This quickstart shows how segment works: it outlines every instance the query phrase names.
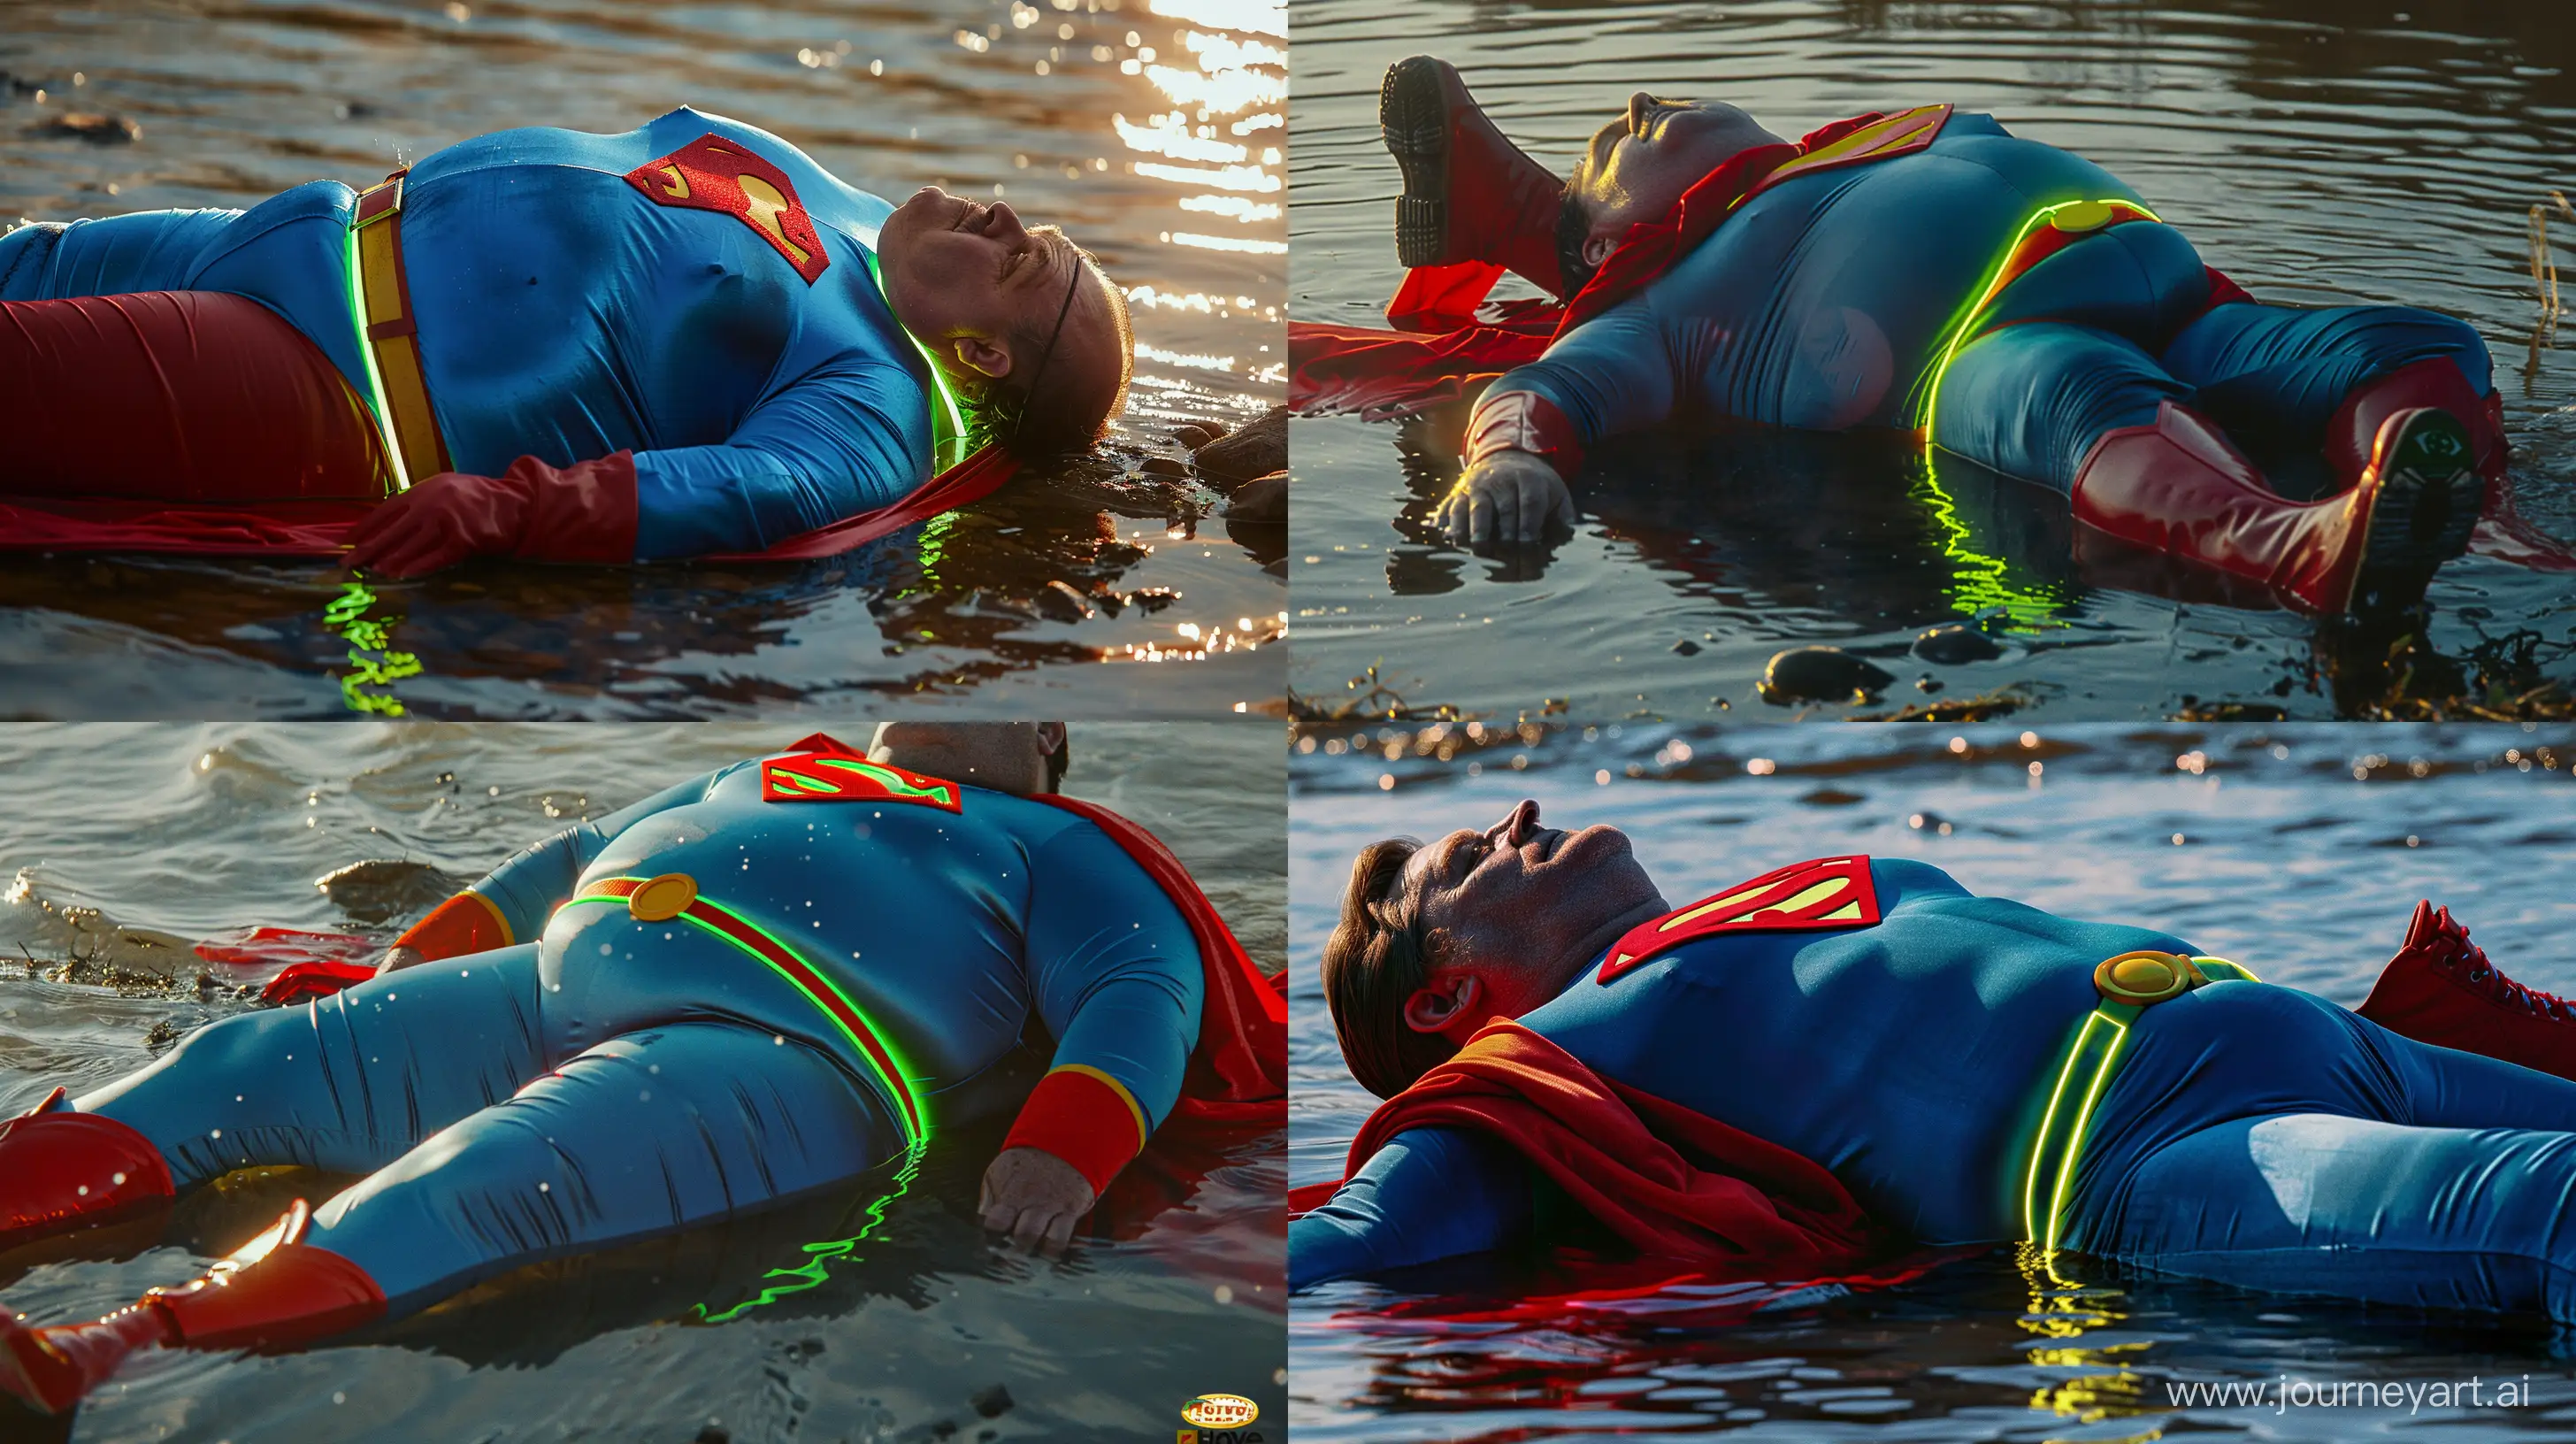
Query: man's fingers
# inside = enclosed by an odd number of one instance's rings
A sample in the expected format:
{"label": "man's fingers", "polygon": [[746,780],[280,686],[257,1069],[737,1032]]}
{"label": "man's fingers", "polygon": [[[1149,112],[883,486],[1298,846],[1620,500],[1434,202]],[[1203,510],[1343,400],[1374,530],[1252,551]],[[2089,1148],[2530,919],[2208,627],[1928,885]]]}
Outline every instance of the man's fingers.
{"label": "man's fingers", "polygon": [[1057,1213],[1048,1220],[1045,1230],[1045,1241],[1044,1252],[1050,1257],[1060,1256],[1069,1246],[1071,1234],[1077,1220],[1073,1213],[1067,1211]]}
{"label": "man's fingers", "polygon": [[1569,490],[1561,487],[1556,490],[1554,504],[1550,512],[1550,519],[1561,524],[1570,531],[1576,526],[1578,519]]}
{"label": "man's fingers", "polygon": [[1511,476],[1506,475],[1488,489],[1492,495],[1496,520],[1491,539],[1498,544],[1511,544],[1519,539],[1521,528],[1521,510],[1519,488]]}
{"label": "man's fingers", "polygon": [[1471,544],[1481,544],[1490,541],[1496,518],[1490,488],[1479,485],[1470,496],[1467,503],[1469,514],[1468,539]]}
{"label": "man's fingers", "polygon": [[1023,1209],[1010,1233],[1013,1244],[1023,1252],[1036,1252],[1049,1232],[1050,1218],[1046,1212],[1038,1209]]}

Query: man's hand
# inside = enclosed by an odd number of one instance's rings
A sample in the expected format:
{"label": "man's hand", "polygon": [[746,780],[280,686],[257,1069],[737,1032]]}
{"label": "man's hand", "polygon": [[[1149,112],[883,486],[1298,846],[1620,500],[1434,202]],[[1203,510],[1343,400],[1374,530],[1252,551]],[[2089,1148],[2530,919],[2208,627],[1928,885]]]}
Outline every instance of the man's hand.
{"label": "man's hand", "polygon": [[1533,453],[1501,450],[1468,469],[1436,508],[1432,520],[1452,541],[1478,545],[1531,545],[1545,540],[1552,526],[1573,527],[1576,517],[1569,490],[1552,466]]}
{"label": "man's hand", "polygon": [[1007,1234],[1012,1247],[1053,1257],[1066,1248],[1075,1224],[1095,1203],[1093,1190],[1077,1170],[1052,1154],[1029,1146],[1002,1150],[983,1176],[979,1207],[986,1230]]}
{"label": "man's hand", "polygon": [[377,507],[353,533],[354,548],[344,557],[343,567],[395,578],[419,576],[449,567],[475,556],[509,551],[515,543],[526,504],[524,489],[500,479],[450,472],[427,478]]}
{"label": "man's hand", "polygon": [[388,949],[377,965],[377,972],[379,976],[418,965],[428,960],[418,949],[397,945]]}

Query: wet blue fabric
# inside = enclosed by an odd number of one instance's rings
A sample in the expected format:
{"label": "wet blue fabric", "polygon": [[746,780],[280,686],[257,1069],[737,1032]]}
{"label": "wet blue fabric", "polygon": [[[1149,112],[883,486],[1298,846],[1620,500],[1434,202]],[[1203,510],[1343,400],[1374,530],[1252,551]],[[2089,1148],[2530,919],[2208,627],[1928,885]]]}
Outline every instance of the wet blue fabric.
{"label": "wet blue fabric", "polygon": [[[932,452],[928,364],[893,318],[869,266],[889,202],[843,184],[790,144],[756,128],[682,107],[622,135],[531,128],[494,133],[433,153],[410,168],[401,219],[404,260],[429,390],[455,468],[498,476],[523,454],[559,467],[629,449],[637,455],[639,560],[759,548],[901,498],[929,477]],[[355,193],[336,182],[312,182],[247,210],[162,211],[76,222],[47,239],[25,231],[0,242],[0,301],[192,288],[241,294],[273,308],[322,349],[360,396],[372,395],[349,292],[345,238]],[[812,285],[747,222],[721,212],[652,203],[624,175],[712,133],[779,166],[814,223],[830,264]]]}
{"label": "wet blue fabric", "polygon": [[[2254,1288],[2576,1319],[2576,1239],[2563,1226],[2576,1186],[2576,1084],[2487,1058],[2410,1042],[2308,993],[2231,981],[2144,1010],[2098,1111],[2071,1197],[2066,1246],[2127,1264]],[[2147,930],[2064,919],[2002,899],[1971,897],[1935,868],[1881,859],[1871,865],[1885,921],[1840,933],[1736,933],[1697,940],[1603,987],[1596,968],[1522,1021],[1610,1079],[1672,1099],[1827,1165],[1873,1215],[1929,1245],[2017,1240],[2027,1147],[2067,1044],[2097,1000],[2089,978],[2100,959],[2137,948],[2192,952],[2181,940]],[[1302,1285],[1525,1242],[1532,1236],[1534,1175],[1502,1146],[1443,1128],[1403,1132],[1326,1206],[1291,1225],[1291,1279]]]}
{"label": "wet blue fabric", "polygon": [[1118,1079],[1157,1125],[1173,1108],[1199,1023],[1204,971],[1187,924],[1162,890],[1098,827],[1057,807],[968,787],[961,812],[889,801],[764,803],[755,761],[720,770],[534,845],[478,884],[529,942],[393,972],[305,1006],[244,1015],[205,1027],[151,1067],[75,1101],[136,1128],[162,1149],[182,1190],[244,1165],[298,1164],[371,1175],[319,1213],[315,1241],[352,1257],[388,1290],[421,1305],[502,1268],[722,1217],[856,1177],[906,1151],[901,1104],[858,1048],[786,978],[734,946],[687,922],[640,922],[623,903],[564,903],[584,880],[684,872],[714,901],[782,939],[853,1002],[896,1055],[935,1140],[948,1127],[1014,1110],[1046,1067],[1080,1063]]}
{"label": "wet blue fabric", "polygon": [[[2043,207],[2071,200],[2141,199],[2114,175],[2068,151],[2011,136],[1988,115],[1956,114],[1923,152],[1793,179],[1758,194],[1660,279],[1557,341],[1540,360],[1509,372],[1493,389],[1533,391],[1557,405],[1585,443],[1685,414],[1815,431],[1914,426],[1949,332],[2029,219]],[[2471,327],[2437,313],[2387,306],[2306,309],[2239,303],[2208,309],[2210,284],[2202,259],[2177,229],[2135,220],[2078,240],[2016,279],[1995,301],[1941,379],[1931,433],[1944,448],[2014,477],[2069,490],[2076,466],[2105,429],[2151,422],[2161,399],[2203,406],[2250,447],[2316,448],[2328,417],[2359,382],[2432,355],[2454,359],[2481,394],[2489,387],[2487,352]]]}

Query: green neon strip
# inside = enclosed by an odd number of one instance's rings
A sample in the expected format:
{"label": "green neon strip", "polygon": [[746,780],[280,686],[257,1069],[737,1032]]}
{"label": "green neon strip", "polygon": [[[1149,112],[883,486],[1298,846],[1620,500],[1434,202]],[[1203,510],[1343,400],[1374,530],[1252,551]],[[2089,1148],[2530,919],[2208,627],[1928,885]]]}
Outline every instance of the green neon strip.
{"label": "green neon strip", "polygon": [[918,786],[909,783],[890,770],[880,765],[849,758],[817,758],[814,765],[856,772],[873,780],[899,796],[922,798],[944,803],[951,799],[949,792],[940,785]]}
{"label": "green neon strip", "polygon": [[1931,431],[1940,385],[1956,354],[1974,332],[1975,325],[1993,298],[1993,288],[2029,236],[2042,224],[2067,208],[2089,204],[2116,205],[2133,209],[2153,222],[2161,223],[2161,218],[2140,203],[2123,198],[2112,200],[2071,200],[2042,207],[2025,220],[2011,241],[1988,267],[1982,280],[1970,293],[1945,329],[1946,341],[1930,374],[1928,391],[1914,422],[1924,435],[1927,449],[1932,443]]}
{"label": "green neon strip", "polygon": [[894,1178],[892,1190],[868,1205],[867,1218],[859,1232],[849,1238],[802,1245],[805,1261],[793,1267],[769,1270],[763,1277],[783,1282],[764,1286],[759,1296],[713,1315],[702,1302],[692,1309],[699,1321],[709,1325],[726,1323],[757,1307],[765,1306],[791,1294],[813,1289],[828,1280],[827,1263],[847,1257],[882,1224],[892,1204],[905,1195],[918,1173],[924,1150],[917,1146],[907,1151],[903,1167]]}
{"label": "green neon strip", "polygon": [[[750,956],[803,992],[846,1039],[896,1104],[897,1119],[905,1131],[908,1149],[925,1146],[932,1134],[926,1112],[905,1076],[890,1076],[877,1062],[871,1049],[846,1022],[818,999],[812,999],[804,982],[750,945],[699,919],[682,912],[680,919]],[[814,977],[867,1026],[899,1074],[909,1074],[909,1064],[867,1014],[820,969],[808,967]],[[791,955],[797,952],[774,934],[731,909],[702,896],[695,902],[714,909]],[[627,897],[599,894],[575,896],[568,903],[628,903]],[[642,881],[622,878],[615,881]]]}
{"label": "green neon strip", "polygon": [[2065,1198],[2079,1163],[2090,1118],[2125,1043],[2128,1030],[2125,1022],[2111,1016],[2112,1009],[2122,1005],[2108,1005],[2093,1015],[2109,1023],[2116,1031],[2107,1050],[2103,1053],[2085,1097],[2073,1119],[2072,1129],[2050,1198],[2044,1253],[2054,1253],[2058,1247],[2059,1229]]}
{"label": "green neon strip", "polygon": [[[963,460],[968,429],[960,404],[945,376],[939,358],[905,328],[904,333],[923,357],[938,403],[930,408],[933,427],[933,470],[943,470]],[[872,277],[892,312],[891,297],[886,295],[881,270],[873,249],[862,250]]]}
{"label": "green neon strip", "polygon": [[353,224],[344,235],[344,274],[348,287],[359,352],[368,382],[369,392],[363,399],[369,406],[381,437],[398,492],[409,490],[410,483],[399,445],[389,421],[389,405],[385,397],[371,342],[367,335],[366,310],[357,254],[357,227]]}
{"label": "green neon strip", "polygon": [[820,794],[836,794],[842,791],[837,785],[818,779],[811,779],[782,768],[774,774],[777,780],[805,791]]}
{"label": "green neon strip", "polygon": [[2067,1051],[2030,1152],[2030,1162],[2025,1184],[2024,1215],[2025,1240],[2036,1243],[2042,1236],[2037,1214],[2041,1167],[2056,1132],[2059,1112],[2070,1080],[2073,1076],[2098,1019],[2098,1014],[2088,1014]]}

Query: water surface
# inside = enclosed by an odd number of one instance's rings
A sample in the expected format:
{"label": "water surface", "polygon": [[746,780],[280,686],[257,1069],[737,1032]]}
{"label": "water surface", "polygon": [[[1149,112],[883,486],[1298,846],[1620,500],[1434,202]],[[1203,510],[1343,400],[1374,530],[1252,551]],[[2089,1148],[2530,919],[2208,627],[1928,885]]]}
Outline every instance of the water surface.
{"label": "water surface", "polygon": [[[2576,861],[2576,728],[2289,725],[2270,728],[2088,725],[1941,729],[1695,728],[1630,724],[1552,730],[1308,727],[1291,762],[1292,1184],[1331,1181],[1373,1100],[1342,1067],[1314,967],[1356,850],[1376,838],[1488,826],[1525,795],[1558,827],[1617,822],[1669,899],[1698,898],[1808,856],[1860,853],[1931,861],[1969,887],[2065,914],[2167,929],[2276,981],[2356,1006],[2401,939],[2417,898],[2445,903],[2506,972],[2544,990],[2576,990],[2559,877]],[[2576,1431],[2576,1382],[2548,1329],[2273,1296],[2120,1273],[2061,1254],[2054,1274],[1996,1250],[1887,1291],[1796,1302],[1725,1322],[1676,1312],[1709,1300],[1671,1291],[1514,1322],[1449,1322],[1402,1311],[1493,1312],[1521,1293],[1579,1288],[1541,1267],[1473,1259],[1387,1281],[1339,1282],[1297,1295],[1291,1313],[1292,1416],[1298,1440],[1586,1440],[1623,1432],[1806,1441],[2139,1441],[2151,1439],[2563,1438]],[[2286,1376],[2305,1385],[2359,1383],[2529,1380],[2534,1402],[2514,1409],[2174,1407],[2168,1383],[2258,1383]]]}
{"label": "water surface", "polygon": [[[382,646],[355,649],[330,608],[342,590],[319,564],[12,557],[0,573],[0,712],[28,717],[328,716],[361,697],[431,716],[741,716],[798,704],[866,710],[895,697],[985,710],[1205,714],[1277,696],[1281,529],[1230,529],[1168,432],[1175,423],[1240,424],[1280,395],[1282,10],[1261,0],[986,0],[683,5],[567,0],[56,4],[0,0],[0,216],[54,220],[164,207],[243,206],[315,177],[368,186],[398,165],[470,136],[522,124],[622,132],[683,103],[773,130],[849,183],[899,200],[924,183],[1009,200],[1033,221],[1058,221],[1129,289],[1140,349],[1129,409],[1099,459],[1021,478],[992,498],[837,558],[801,563],[552,568],[489,562],[382,589],[366,617],[393,625]],[[117,113],[141,126],[139,141],[111,146],[37,133],[68,110]],[[417,658],[420,674],[345,694],[340,683],[390,651]],[[1058,581],[1090,601],[1087,616],[1049,590]]]}
{"label": "water surface", "polygon": [[[1274,1129],[1200,1161],[1206,1176],[1171,1206],[1049,1264],[994,1250],[975,1221],[975,1186],[1000,1134],[991,1128],[935,1152],[908,1185],[891,1178],[678,1238],[514,1274],[365,1341],[273,1358],[160,1353],[137,1360],[80,1412],[68,1437],[82,1441],[697,1440],[711,1424],[734,1442],[1168,1438],[1183,1403],[1203,1391],[1244,1393],[1275,1419],[1283,1406],[1279,1216],[1283,1140]],[[190,957],[188,943],[257,923],[390,937],[431,901],[548,833],[799,735],[780,726],[32,725],[0,726],[0,876],[0,992],[0,1117],[24,1111],[58,1083],[79,1092],[144,1065],[190,1029],[253,1005],[233,990],[259,978]],[[1280,750],[1274,726],[1258,722],[1161,725],[1076,724],[1067,791],[1141,821],[1176,851],[1263,968],[1284,955]],[[0,1268],[0,1300],[41,1323],[95,1317],[155,1285],[181,1282],[267,1224],[298,1193],[319,1200],[338,1180],[280,1169],[235,1174],[190,1198],[167,1221],[46,1263],[24,1250]],[[415,865],[362,894],[322,892],[315,880],[367,859]],[[0,1404],[0,1439],[53,1437]],[[1000,1384],[1012,1406],[987,1418],[970,1401]]]}
{"label": "water surface", "polygon": [[[1296,319],[1374,325],[1397,283],[1391,212],[1401,182],[1377,135],[1377,88],[1387,64],[1415,52],[1450,58],[1508,136],[1557,171],[1634,90],[1732,100],[1788,136],[1845,115],[1945,100],[2096,160],[2132,183],[2216,265],[2268,302],[2414,304],[2469,318],[2494,351],[2525,513],[2557,536],[2576,535],[2576,368],[2540,319],[2525,260],[2527,208],[2575,180],[2576,88],[2562,7],[2544,0],[2483,4],[2397,0],[2195,0],[2191,3],[1922,4],[1866,0],[1747,0],[1743,3],[1435,3],[1392,10],[1360,0],[1298,0],[1292,303]],[[1898,682],[1868,714],[2008,689],[2026,716],[2417,715],[2424,699],[2507,699],[2576,675],[2576,584],[2475,557],[2450,564],[2433,585],[2431,628],[2391,657],[2392,636],[2347,637],[2294,615],[2121,590],[2109,569],[2072,563],[2065,501],[1944,456],[1936,475],[1902,444],[1794,436],[1649,439],[1600,451],[1576,492],[1586,521],[1551,557],[1478,557],[1427,530],[1430,504],[1455,476],[1455,416],[1413,429],[1330,416],[1293,427],[1299,489],[1291,561],[1299,635],[1291,687],[1316,710],[1350,703],[1379,665],[1370,711],[1450,707],[1502,718],[1559,705],[1576,717],[1704,718],[1763,707],[1752,687],[1771,653],[1808,642],[1873,654]],[[1975,618],[1996,632],[2002,657],[1938,668],[1903,655],[1920,629]]]}

